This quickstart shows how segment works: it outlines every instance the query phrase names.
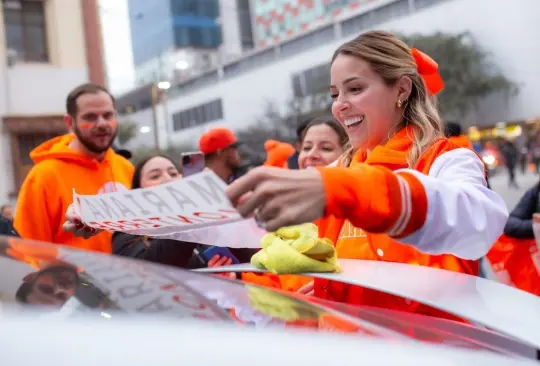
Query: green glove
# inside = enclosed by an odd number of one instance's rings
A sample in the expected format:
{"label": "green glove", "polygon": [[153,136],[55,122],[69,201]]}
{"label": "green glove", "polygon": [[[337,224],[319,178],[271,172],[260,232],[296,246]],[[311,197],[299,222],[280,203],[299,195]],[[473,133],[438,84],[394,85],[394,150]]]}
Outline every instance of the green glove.
{"label": "green glove", "polygon": [[291,274],[311,272],[340,272],[341,269],[337,259],[337,254],[333,244],[328,238],[319,239],[317,226],[311,223],[307,223],[299,225],[280,228],[276,232],[268,233],[261,239],[262,249],[252,257],[251,264],[257,268],[262,269],[266,269],[276,274]]}

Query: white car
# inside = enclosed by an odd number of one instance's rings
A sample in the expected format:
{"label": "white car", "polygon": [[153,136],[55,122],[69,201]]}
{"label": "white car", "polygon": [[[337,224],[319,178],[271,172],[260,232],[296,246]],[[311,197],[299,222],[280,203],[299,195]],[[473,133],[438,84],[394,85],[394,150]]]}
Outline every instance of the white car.
{"label": "white car", "polygon": [[[58,365],[206,365],[220,363],[239,365],[326,365],[330,364],[349,365],[534,365],[540,356],[540,300],[532,295],[491,281],[442,270],[392,263],[342,260],[343,274],[308,274],[371,288],[425,304],[469,320],[465,323],[379,308],[370,308],[324,301],[310,297],[278,291],[207,273],[202,273],[59,246],[0,237],[0,304],[1,308],[0,347],[1,364],[6,366],[42,363]],[[249,264],[209,269],[205,271],[255,271]]]}

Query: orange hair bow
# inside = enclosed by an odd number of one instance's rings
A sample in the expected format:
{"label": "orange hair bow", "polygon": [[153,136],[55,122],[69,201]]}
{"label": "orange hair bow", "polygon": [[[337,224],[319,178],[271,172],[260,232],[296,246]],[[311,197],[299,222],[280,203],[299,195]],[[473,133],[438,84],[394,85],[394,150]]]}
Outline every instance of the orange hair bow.
{"label": "orange hair bow", "polygon": [[430,97],[439,93],[444,87],[444,83],[441,76],[438,71],[439,65],[431,57],[426,54],[415,48],[412,48],[411,51],[416,63],[418,72],[423,79],[429,92]]}

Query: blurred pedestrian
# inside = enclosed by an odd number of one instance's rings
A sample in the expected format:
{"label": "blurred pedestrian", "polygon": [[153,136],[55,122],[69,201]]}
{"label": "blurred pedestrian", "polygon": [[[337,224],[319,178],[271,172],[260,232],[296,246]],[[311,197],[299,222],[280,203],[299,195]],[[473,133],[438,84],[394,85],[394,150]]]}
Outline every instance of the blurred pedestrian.
{"label": "blurred pedestrian", "polygon": [[500,150],[504,160],[504,164],[508,171],[509,179],[508,184],[509,188],[520,189],[516,181],[516,168],[519,152],[515,145],[510,141],[506,139],[502,139],[500,142]]}
{"label": "blurred pedestrian", "polygon": [[455,122],[447,122],[445,125],[445,136],[458,146],[468,148],[474,150],[473,146],[470,140],[466,135],[462,133],[462,129],[460,124]]}
{"label": "blurred pedestrian", "polygon": [[2,216],[8,220],[11,221],[13,221],[14,217],[13,216],[13,210],[11,205],[7,204],[0,207],[0,216]]}

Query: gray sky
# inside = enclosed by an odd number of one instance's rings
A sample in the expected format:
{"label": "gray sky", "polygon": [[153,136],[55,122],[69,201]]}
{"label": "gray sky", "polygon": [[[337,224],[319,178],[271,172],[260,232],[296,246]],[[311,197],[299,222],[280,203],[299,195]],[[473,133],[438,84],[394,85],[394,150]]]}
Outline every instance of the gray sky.
{"label": "gray sky", "polygon": [[132,88],[134,83],[134,68],[132,52],[127,0],[99,0],[99,4],[101,17],[106,67],[110,89],[112,93],[122,93]]}

